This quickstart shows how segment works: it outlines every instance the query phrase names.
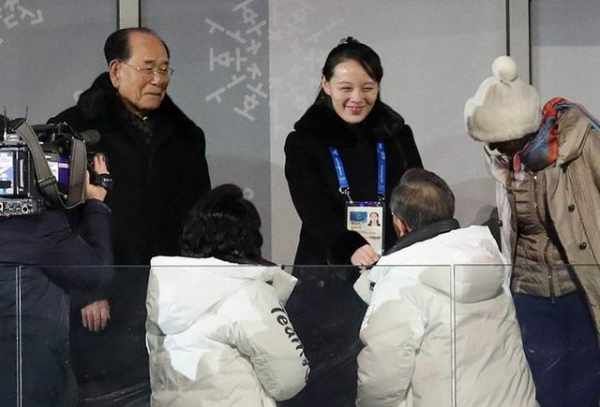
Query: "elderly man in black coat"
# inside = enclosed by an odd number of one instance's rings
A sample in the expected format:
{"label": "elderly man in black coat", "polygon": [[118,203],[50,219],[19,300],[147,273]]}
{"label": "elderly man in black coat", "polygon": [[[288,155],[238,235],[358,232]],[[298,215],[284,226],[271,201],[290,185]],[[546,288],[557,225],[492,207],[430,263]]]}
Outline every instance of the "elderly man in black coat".
{"label": "elderly man in black coat", "polygon": [[[106,39],[104,51],[108,67],[80,97],[77,105],[52,118],[52,122],[67,122],[77,130],[96,129],[102,136],[95,149],[106,154],[114,181],[114,188],[106,199],[113,212],[113,241],[116,265],[137,267],[117,267],[115,281],[108,291],[82,293],[78,302],[82,304],[81,310],[74,310],[79,320],[73,318],[72,346],[80,390],[80,403],[89,406],[122,405],[129,401],[145,397],[149,391],[147,355],[144,342],[145,300],[148,273],[146,266],[154,255],[179,255],[179,239],[184,218],[194,202],[211,187],[205,153],[204,132],[178,108],[166,94],[172,70],[169,64],[169,48],[153,31],[145,28],[131,28],[116,31]],[[100,323],[84,328],[85,321],[95,321],[100,317]],[[110,308],[111,322],[104,317]]]}

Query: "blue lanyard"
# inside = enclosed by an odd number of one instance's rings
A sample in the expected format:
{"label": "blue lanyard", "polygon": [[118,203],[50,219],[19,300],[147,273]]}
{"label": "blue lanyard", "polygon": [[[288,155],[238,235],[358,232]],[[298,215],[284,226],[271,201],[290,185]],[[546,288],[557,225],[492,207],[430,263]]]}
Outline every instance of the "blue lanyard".
{"label": "blue lanyard", "polygon": [[[381,202],[385,199],[386,185],[386,156],[384,142],[379,142],[376,144],[377,150],[377,192],[378,198]],[[333,147],[329,147],[329,149],[338,181],[339,191],[343,194],[347,196],[350,201],[350,188],[341,156],[337,148]]]}
{"label": "blue lanyard", "polygon": [[386,157],[385,148],[383,142],[377,142],[377,159],[378,165],[377,188],[377,193],[381,201],[385,199],[386,185]]}

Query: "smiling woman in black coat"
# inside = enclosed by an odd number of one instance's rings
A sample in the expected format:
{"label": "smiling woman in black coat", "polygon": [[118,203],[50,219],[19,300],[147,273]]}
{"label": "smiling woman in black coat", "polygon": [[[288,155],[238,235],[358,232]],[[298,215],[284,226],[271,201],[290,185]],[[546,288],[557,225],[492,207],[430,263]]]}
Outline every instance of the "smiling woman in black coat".
{"label": "smiling woman in black coat", "polygon": [[[334,147],[339,150],[348,180],[352,199],[356,201],[377,201],[377,175],[376,142],[383,141],[386,152],[386,202],[391,191],[407,168],[423,166],[410,128],[401,116],[379,99],[379,86],[383,73],[379,58],[371,48],[350,38],[332,50],[323,69],[322,88],[316,101],[299,120],[286,140],[285,149],[286,157],[285,172],[293,202],[302,222],[302,226],[295,264],[362,264],[360,256],[354,262],[353,255],[368,242],[357,233],[346,230],[345,206],[346,198],[340,191],[329,148]],[[394,243],[395,239],[390,218],[385,223],[384,248]],[[378,257],[371,253],[370,259]]]}
{"label": "smiling woman in black coat", "polygon": [[[377,143],[383,143],[385,151],[385,174],[384,215],[391,190],[408,168],[423,166],[410,128],[399,114],[381,101],[379,95],[383,71],[379,57],[371,48],[349,37],[330,52],[322,71],[321,90],[315,102],[295,125],[285,144],[286,161],[285,172],[291,196],[302,223],[294,271],[300,282],[287,305],[288,312],[304,344],[312,369],[307,388],[288,405],[335,406],[354,406],[356,379],[355,357],[360,347],[358,333],[366,305],[353,292],[352,285],[358,274],[355,267],[299,267],[303,265],[343,265],[370,266],[378,260],[379,254],[358,232],[346,230],[346,203],[349,197],[341,192],[330,149],[336,148],[342,160],[349,186],[351,199],[355,201],[379,201],[377,188],[378,172]],[[394,244],[395,238],[390,216],[384,216],[383,250]]]}
{"label": "smiling woman in black coat", "polygon": [[[310,107],[298,122],[286,142],[286,176],[294,204],[302,222],[302,226],[295,263],[301,265],[350,264],[353,253],[368,242],[357,233],[346,230],[345,205],[345,196],[339,192],[338,182],[328,147],[335,147],[340,151],[351,190],[352,198],[358,201],[377,201],[376,183],[377,177],[376,142],[383,139],[386,150],[386,203],[391,191],[407,168],[422,166],[410,127],[405,124],[402,117],[378,99],[365,122],[353,125],[347,123],[325,104],[316,104]],[[395,238],[390,216],[386,216],[385,225],[384,248],[393,245]]]}

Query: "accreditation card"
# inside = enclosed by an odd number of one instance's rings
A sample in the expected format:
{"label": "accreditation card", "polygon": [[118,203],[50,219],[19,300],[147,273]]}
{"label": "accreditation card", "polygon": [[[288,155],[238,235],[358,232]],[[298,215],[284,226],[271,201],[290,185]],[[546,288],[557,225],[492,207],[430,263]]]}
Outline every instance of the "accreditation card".
{"label": "accreditation card", "polygon": [[383,251],[384,215],[384,206],[382,202],[378,201],[364,201],[360,202],[346,202],[346,209],[347,229],[351,231],[356,231],[368,242],[380,256]]}

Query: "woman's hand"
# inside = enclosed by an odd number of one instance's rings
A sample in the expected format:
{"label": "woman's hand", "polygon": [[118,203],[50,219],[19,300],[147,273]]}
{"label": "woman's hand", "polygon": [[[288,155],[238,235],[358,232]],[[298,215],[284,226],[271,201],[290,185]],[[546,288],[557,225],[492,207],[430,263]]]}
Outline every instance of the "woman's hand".
{"label": "woman's hand", "polygon": [[352,254],[351,259],[351,263],[356,266],[368,267],[374,264],[379,260],[380,256],[378,255],[370,244],[365,244],[358,249]]}

